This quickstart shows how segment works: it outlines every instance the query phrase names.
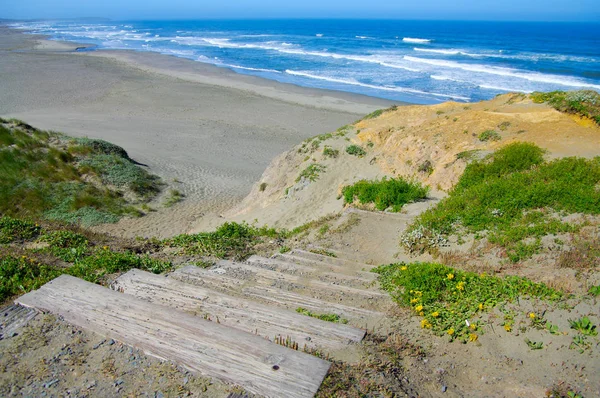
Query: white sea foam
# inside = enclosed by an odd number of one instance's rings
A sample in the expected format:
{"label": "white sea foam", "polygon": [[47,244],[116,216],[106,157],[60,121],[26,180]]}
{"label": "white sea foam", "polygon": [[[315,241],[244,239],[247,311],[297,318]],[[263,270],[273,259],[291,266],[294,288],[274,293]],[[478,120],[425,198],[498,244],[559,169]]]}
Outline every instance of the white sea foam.
{"label": "white sea foam", "polygon": [[420,64],[425,64],[438,67],[465,70],[463,71],[482,73],[515,78],[522,79],[534,82],[575,87],[586,87],[600,90],[600,85],[591,84],[572,77],[521,71],[516,69],[500,67],[489,66],[478,64],[468,64],[445,60],[433,59],[426,59],[408,56],[404,56],[404,60]]}
{"label": "white sea foam", "polygon": [[404,70],[412,72],[420,72],[419,68],[412,67],[402,64],[389,62],[383,57],[379,55],[350,55],[324,51],[307,51],[300,48],[290,48],[289,43],[267,42],[273,44],[267,45],[263,44],[235,43],[229,39],[223,38],[210,38],[188,37],[176,37],[172,42],[185,45],[209,45],[221,48],[230,48],[247,49],[268,50],[275,51],[286,54],[304,56],[309,56],[347,60],[375,64],[391,68]]}
{"label": "white sea foam", "polygon": [[404,42],[413,43],[427,43],[431,42],[431,39],[413,38],[409,37],[405,37],[401,40]]}
{"label": "white sea foam", "polygon": [[519,92],[528,93],[534,90],[526,90],[522,88],[511,88],[503,86],[497,85],[492,85],[484,83],[480,84],[476,82],[464,80],[448,76],[442,75],[431,75],[430,78],[434,80],[443,81],[450,81],[486,89],[490,89],[499,91],[512,92]]}
{"label": "white sea foam", "polygon": [[353,79],[343,79],[316,75],[300,71],[286,70],[285,72],[290,75],[303,77],[337,83],[358,86],[378,90],[397,92],[409,93],[447,98],[458,99],[468,101],[469,97],[456,96],[422,91],[403,87],[391,86],[381,86],[368,84],[359,82]]}
{"label": "white sea foam", "polygon": [[246,70],[263,72],[276,73],[280,73],[282,72],[272,69],[268,69],[258,68],[246,67],[238,65],[226,64],[215,64],[217,65],[231,68],[238,69]]}
{"label": "white sea foam", "polygon": [[319,33],[318,34],[317,32],[316,37],[323,37],[323,34]]}
{"label": "white sea foam", "polygon": [[465,54],[459,50],[451,49],[446,50],[442,49],[432,49],[418,48],[416,46],[413,50],[415,51],[432,53],[448,55]]}

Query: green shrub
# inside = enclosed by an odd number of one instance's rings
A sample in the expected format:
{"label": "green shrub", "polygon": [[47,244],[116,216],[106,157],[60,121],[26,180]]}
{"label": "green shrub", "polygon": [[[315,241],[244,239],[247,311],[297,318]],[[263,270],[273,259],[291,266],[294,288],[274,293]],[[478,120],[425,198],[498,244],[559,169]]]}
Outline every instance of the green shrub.
{"label": "green shrub", "polygon": [[455,232],[460,228],[470,232],[489,231],[488,240],[514,251],[513,259],[521,259],[535,253],[534,246],[515,245],[523,239],[561,232],[573,232],[577,227],[562,222],[551,216],[551,210],[572,213],[600,214],[600,192],[596,188],[600,182],[600,157],[590,160],[572,157],[559,159],[548,162],[543,162],[543,151],[531,144],[515,143],[505,147],[486,159],[469,164],[456,187],[435,207],[423,213],[411,228],[421,227],[447,235]]}
{"label": "green shrub", "polygon": [[325,171],[326,170],[326,166],[315,163],[310,165],[302,171],[298,177],[297,176],[296,182],[298,182],[303,178],[304,178],[312,182],[316,181],[321,173]]}
{"label": "green shrub", "polygon": [[78,138],[74,140],[78,145],[90,148],[92,152],[99,154],[110,155],[115,155],[121,158],[131,161],[130,157],[125,150],[121,147],[106,141],[100,139]]}
{"label": "green shrub", "polygon": [[85,159],[80,162],[80,166],[87,166],[93,170],[100,176],[104,183],[110,184],[122,188],[126,187],[130,189],[140,196],[145,197],[154,195],[160,191],[159,178],[150,174],[126,158],[113,154],[97,154]]}
{"label": "green shrub", "polygon": [[372,181],[362,180],[350,186],[347,186],[342,189],[345,204],[352,203],[357,200],[362,204],[374,204],[377,209],[382,211],[391,207],[394,212],[400,211],[403,205],[422,199],[427,198],[428,189],[417,182],[409,182],[399,178],[384,178],[379,181]]}
{"label": "green shrub", "polygon": [[497,141],[501,140],[501,136],[494,130],[487,130],[479,134],[478,139],[483,142],[488,141]]}
{"label": "green shrub", "polygon": [[339,155],[339,150],[333,149],[329,146],[325,146],[323,150],[323,155],[326,157],[333,158],[337,158]]}
{"label": "green shrub", "polygon": [[226,258],[243,259],[252,254],[256,245],[262,242],[264,237],[273,238],[278,237],[282,234],[275,230],[265,227],[259,228],[243,223],[228,222],[220,226],[216,231],[194,234],[183,234],[163,241],[164,245],[172,247],[181,247],[186,254],[207,256],[211,256],[219,258]]}
{"label": "green shrub", "polygon": [[480,161],[474,162],[468,165],[456,186],[456,190],[460,190],[477,185],[487,179],[493,179],[516,172],[530,170],[533,166],[542,164],[544,161],[544,150],[533,144],[517,142],[506,146],[498,150],[491,155]]}
{"label": "green shrub", "polygon": [[360,157],[363,157],[365,154],[366,156],[366,151],[361,147],[357,145],[351,145],[347,147],[346,146],[346,151],[348,154]]}
{"label": "green shrub", "polygon": [[525,278],[510,276],[502,278],[462,271],[436,263],[418,263],[403,263],[379,266],[372,271],[379,274],[379,279],[382,289],[390,293],[393,299],[401,306],[413,308],[416,314],[423,318],[421,326],[432,330],[435,334],[442,335],[446,334],[453,338],[476,340],[479,327],[473,319],[478,313],[491,309],[499,304],[516,300],[521,297],[532,297],[556,301],[562,297],[561,293],[542,284],[533,282]]}

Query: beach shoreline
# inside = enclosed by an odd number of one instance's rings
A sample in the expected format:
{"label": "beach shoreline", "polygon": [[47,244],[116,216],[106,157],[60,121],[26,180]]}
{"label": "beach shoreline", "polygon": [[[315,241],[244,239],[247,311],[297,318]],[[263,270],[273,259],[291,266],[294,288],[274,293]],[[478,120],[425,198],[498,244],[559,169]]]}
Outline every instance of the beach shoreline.
{"label": "beach shoreline", "polygon": [[158,175],[173,189],[177,189],[186,195],[185,202],[168,209],[155,205],[159,210],[139,219],[124,220],[117,224],[104,226],[105,231],[126,236],[166,236],[186,232],[195,219],[209,212],[219,212],[240,201],[249,191],[273,158],[306,138],[331,131],[356,120],[374,110],[390,106],[394,102],[365,96],[300,87],[236,73],[227,69],[161,54],[124,51],[74,51],[83,44],[51,41],[41,35],[32,35],[0,25],[0,117],[21,119],[41,129],[60,131],[71,136],[103,139],[124,147],[133,159],[148,166],[149,171]]}

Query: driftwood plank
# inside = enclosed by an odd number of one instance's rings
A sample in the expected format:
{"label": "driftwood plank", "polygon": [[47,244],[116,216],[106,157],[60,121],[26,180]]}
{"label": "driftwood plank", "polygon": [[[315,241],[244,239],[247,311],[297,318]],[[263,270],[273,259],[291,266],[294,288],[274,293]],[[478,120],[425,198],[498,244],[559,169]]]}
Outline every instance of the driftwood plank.
{"label": "driftwood plank", "polygon": [[360,342],[365,335],[365,331],[351,326],[323,321],[278,308],[257,303],[253,301],[227,295],[219,292],[140,270],[132,270],[117,279],[112,286],[115,290],[155,303],[168,306],[189,312],[193,311],[198,315],[210,316],[213,321],[273,340],[277,335],[285,339],[289,336],[299,347],[339,349],[346,347],[350,342]]}
{"label": "driftwood plank", "polygon": [[330,363],[304,353],[292,350],[270,342],[263,338],[196,317],[174,309],[158,305],[68,276],[61,276],[40,288],[17,299],[18,303],[62,316],[67,322],[139,348],[150,355],[177,363],[192,371],[240,385],[248,391],[270,397],[312,397],[318,389],[329,368]]}
{"label": "driftwood plank", "polygon": [[363,325],[366,319],[378,319],[386,317],[383,313],[367,309],[349,306],[319,299],[275,287],[260,285],[245,286],[244,282],[226,274],[219,274],[212,271],[193,266],[187,266],[177,270],[170,275],[178,280],[199,286],[209,286],[213,289],[223,290],[243,294],[245,297],[292,310],[301,307],[320,313],[335,313],[352,320],[356,320],[358,325]]}

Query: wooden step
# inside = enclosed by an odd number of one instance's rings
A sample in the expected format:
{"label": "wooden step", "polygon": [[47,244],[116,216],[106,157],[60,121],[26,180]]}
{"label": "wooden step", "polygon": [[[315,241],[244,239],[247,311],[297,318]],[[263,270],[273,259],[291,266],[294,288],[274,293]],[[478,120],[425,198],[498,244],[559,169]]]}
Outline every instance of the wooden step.
{"label": "wooden step", "polygon": [[306,250],[298,249],[294,249],[287,254],[295,257],[299,257],[307,259],[312,260],[318,263],[330,264],[335,265],[346,268],[351,269],[368,271],[375,267],[372,265],[363,263],[356,261],[314,253]]}
{"label": "wooden step", "polygon": [[37,315],[37,311],[17,304],[13,304],[0,310],[0,340],[11,337],[19,333],[19,330]]}
{"label": "wooden step", "polygon": [[186,266],[173,272],[169,276],[183,282],[244,296],[244,297],[270,304],[275,304],[282,308],[286,308],[293,311],[301,307],[317,313],[333,313],[338,314],[350,320],[354,320],[353,324],[361,326],[365,324],[366,319],[378,319],[384,317],[383,313],[369,309],[341,304],[309,296],[277,287],[248,283],[226,274],[217,274],[212,270],[204,269],[194,266]]}
{"label": "wooden step", "polygon": [[349,207],[344,211],[344,215],[349,214],[347,215],[354,213],[362,216],[371,217],[378,217],[392,219],[400,221],[408,222],[408,221],[412,222],[414,220],[414,216],[404,213],[385,212],[376,210],[372,211]]}
{"label": "wooden step", "polygon": [[146,354],[177,363],[191,371],[239,385],[251,392],[269,397],[311,397],[316,393],[330,366],[328,362],[307,354],[272,343],[261,337],[193,316],[181,311],[148,302],[130,295],[124,294],[69,276],[64,275],[17,299],[20,304],[62,316],[67,322],[143,350]]}
{"label": "wooden step", "polygon": [[248,264],[238,263],[226,260],[221,260],[214,266],[214,271],[226,273],[230,272],[239,279],[244,279],[258,282],[271,284],[275,282],[283,282],[289,284],[310,288],[316,291],[320,291],[324,293],[333,292],[359,296],[371,299],[383,298],[387,299],[389,296],[374,289],[368,290],[369,282],[354,278],[356,287],[347,286],[343,283],[349,281],[340,277],[339,280],[327,281],[318,280],[314,275],[291,275],[254,266]]}
{"label": "wooden step", "polygon": [[345,268],[333,265],[325,265],[321,267],[303,265],[286,260],[274,258],[268,258],[257,256],[252,256],[246,260],[246,264],[257,267],[274,271],[281,272],[292,275],[296,275],[316,277],[324,281],[337,282],[346,282],[353,285],[360,286],[367,286],[377,279],[377,275],[373,273],[359,272],[354,272]]}
{"label": "wooden step", "polygon": [[169,278],[139,270],[131,270],[117,279],[111,287],[116,290],[155,303],[168,306],[201,316],[209,316],[211,320],[249,333],[253,333],[273,341],[277,335],[285,340],[288,336],[298,344],[301,350],[305,345],[309,348],[324,348],[335,350],[347,347],[349,343],[357,343],[363,339],[366,331],[346,325],[323,321],[290,311],[257,303],[253,301],[231,296]]}
{"label": "wooden step", "polygon": [[352,261],[344,260],[337,258],[330,257],[308,252],[303,250],[292,250],[291,252],[283,254],[275,254],[272,258],[283,261],[287,261],[304,265],[308,267],[324,268],[333,266],[340,267],[343,271],[340,272],[348,273],[355,272],[365,276],[371,274],[369,271],[375,266],[368,264],[359,263]]}

